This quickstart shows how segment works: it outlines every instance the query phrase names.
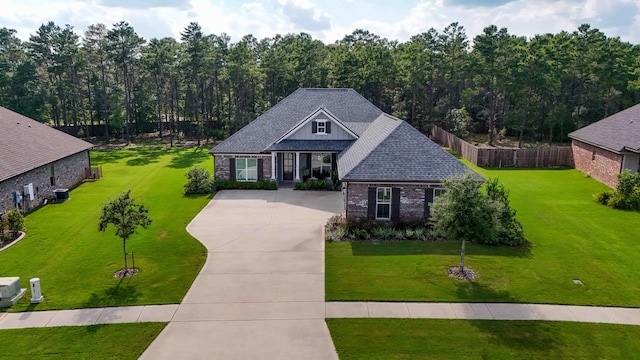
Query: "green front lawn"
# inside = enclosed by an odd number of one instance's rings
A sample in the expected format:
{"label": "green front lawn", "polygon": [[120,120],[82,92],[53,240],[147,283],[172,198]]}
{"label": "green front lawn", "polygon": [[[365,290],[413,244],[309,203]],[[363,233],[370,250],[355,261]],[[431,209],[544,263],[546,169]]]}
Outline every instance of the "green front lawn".
{"label": "green front lawn", "polygon": [[359,359],[503,359],[635,359],[640,351],[640,327],[634,326],[605,324],[533,321],[448,320],[386,319],[326,319],[339,356],[341,360]]}
{"label": "green front lawn", "polygon": [[130,324],[95,325],[89,326],[38,328],[3,330],[0,331],[3,352],[11,358],[36,359],[137,359],[164,328],[167,323],[134,323]]}
{"label": "green front lawn", "polygon": [[[640,282],[637,277],[640,266],[640,246],[636,226],[640,221],[640,213],[616,210],[594,203],[592,195],[606,187],[576,170],[477,170],[486,177],[498,177],[510,191],[512,205],[524,227],[526,237],[534,244],[530,249],[472,245],[467,247],[466,265],[477,271],[479,279],[473,282],[458,281],[445,275],[447,268],[459,264],[459,243],[433,243],[403,242],[374,244],[368,242],[326,243],[326,300],[360,300],[551,303],[625,306],[640,307]],[[575,285],[572,279],[580,279],[585,285]]]}
{"label": "green front lawn", "polygon": [[[208,196],[187,197],[182,194],[188,168],[199,163],[211,172],[213,163],[206,149],[171,149],[147,148],[92,152],[92,166],[103,165],[103,178],[95,182],[84,183],[70,193],[70,200],[63,203],[47,205],[26,216],[27,237],[10,248],[0,253],[0,276],[20,276],[22,287],[28,287],[30,278],[39,276],[45,301],[37,306],[29,304],[30,293],[9,311],[61,309],[130,305],[180,303],[206,259],[206,248],[186,232],[185,227],[209,200]],[[119,279],[113,278],[113,273],[123,267],[122,240],[116,237],[112,226],[105,232],[98,232],[98,223],[101,206],[106,200],[112,199],[127,189],[132,189],[131,197],[147,206],[153,222],[148,229],[142,229],[127,241],[127,250],[135,253],[135,265],[141,271],[131,278]]]}

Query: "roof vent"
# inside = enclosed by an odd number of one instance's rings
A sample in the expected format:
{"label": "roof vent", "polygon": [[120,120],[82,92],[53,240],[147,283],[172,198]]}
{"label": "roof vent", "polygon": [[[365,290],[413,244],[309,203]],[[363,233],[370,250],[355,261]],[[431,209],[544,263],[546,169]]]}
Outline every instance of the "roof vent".
{"label": "roof vent", "polygon": [[20,123],[18,120],[17,122],[18,126]]}

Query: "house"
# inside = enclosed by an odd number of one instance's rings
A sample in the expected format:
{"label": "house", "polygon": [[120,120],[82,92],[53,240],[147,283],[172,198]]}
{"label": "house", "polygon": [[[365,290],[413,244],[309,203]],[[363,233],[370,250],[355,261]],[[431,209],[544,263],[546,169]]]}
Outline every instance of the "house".
{"label": "house", "polygon": [[74,187],[85,178],[85,169],[90,166],[89,152],[93,145],[43,124],[2,107],[0,108],[0,216],[11,209],[19,207],[26,212],[44,203],[44,199],[52,197],[54,189],[63,188],[69,189]]}
{"label": "house", "polygon": [[632,172],[638,171],[640,159],[640,103],[627,109],[570,133],[569,136],[572,140],[572,149],[576,168],[595,179],[614,189],[617,185],[617,177],[624,169],[628,169]]}
{"label": "house", "polygon": [[443,191],[441,183],[445,179],[461,176],[472,170],[459,161],[406,122],[383,112],[352,89],[304,89],[297,90],[210,151],[214,158],[215,174],[216,179],[233,179],[239,181],[253,181],[268,179],[279,182],[288,181],[304,181],[310,178],[329,179],[334,171],[342,181],[346,217],[396,220],[429,217],[429,203]]}

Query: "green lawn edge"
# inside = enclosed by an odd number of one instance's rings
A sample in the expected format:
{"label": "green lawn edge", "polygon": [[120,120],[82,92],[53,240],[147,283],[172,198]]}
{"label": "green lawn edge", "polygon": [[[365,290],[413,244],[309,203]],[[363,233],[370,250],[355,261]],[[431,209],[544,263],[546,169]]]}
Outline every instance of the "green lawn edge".
{"label": "green lawn edge", "polygon": [[19,329],[0,330],[3,352],[12,358],[35,359],[114,359],[122,360],[137,359],[160,333],[166,327],[167,323],[130,323],[128,324],[112,324],[66,327],[54,327]]}
{"label": "green lawn edge", "polygon": [[[637,255],[640,251],[640,246],[633,224],[640,222],[640,213],[613,209],[596,203],[592,195],[607,187],[573,169],[484,169],[472,167],[486,178],[498,177],[510,191],[511,203],[524,227],[525,235],[533,246],[520,248],[468,245],[466,253],[466,265],[478,272],[479,278],[472,282],[456,280],[447,276],[446,269],[458,264],[460,244],[455,242],[390,242],[375,244],[370,242],[326,243],[326,301],[410,301],[433,302],[508,302],[640,307],[640,284],[637,280],[637,270],[640,266]],[[573,279],[579,279],[585,285],[575,285]]]}
{"label": "green lawn edge", "polygon": [[[70,200],[63,203],[46,205],[27,215],[25,221],[27,236],[20,242],[0,253],[0,276],[20,276],[22,287],[29,287],[29,278],[40,277],[44,301],[40,304],[29,304],[29,293],[14,307],[0,311],[21,311],[180,303],[207,259],[207,249],[186,231],[186,226],[211,199],[211,195],[183,196],[184,175],[191,166],[199,165],[211,172],[214,164],[206,149],[186,148],[140,147],[120,150],[91,151],[91,166],[102,166],[103,179],[84,183],[70,192]],[[127,250],[135,252],[135,266],[141,270],[136,276],[122,279],[113,278],[113,273],[123,267],[122,240],[115,236],[115,230],[111,227],[105,232],[97,231],[101,205],[128,189],[132,189],[131,196],[147,207],[153,222],[148,229],[141,229],[127,241]]]}
{"label": "green lawn edge", "polygon": [[444,359],[448,360],[505,359],[622,359],[635,358],[640,350],[640,342],[636,341],[640,336],[640,327],[629,325],[540,321],[451,320],[410,319],[327,319],[326,321],[339,356],[341,360],[374,359]]}

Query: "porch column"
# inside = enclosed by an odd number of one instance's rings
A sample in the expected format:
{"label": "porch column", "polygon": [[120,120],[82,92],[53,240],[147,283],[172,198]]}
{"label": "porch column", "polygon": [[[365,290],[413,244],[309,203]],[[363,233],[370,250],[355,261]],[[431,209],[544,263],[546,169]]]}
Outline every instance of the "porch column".
{"label": "porch column", "polygon": [[276,166],[277,156],[276,152],[272,152],[271,155],[271,179],[274,180],[276,179]]}
{"label": "porch column", "polygon": [[295,164],[294,168],[295,176],[295,180],[298,181],[300,180],[300,173],[299,169],[300,159],[300,152],[296,152]]}

